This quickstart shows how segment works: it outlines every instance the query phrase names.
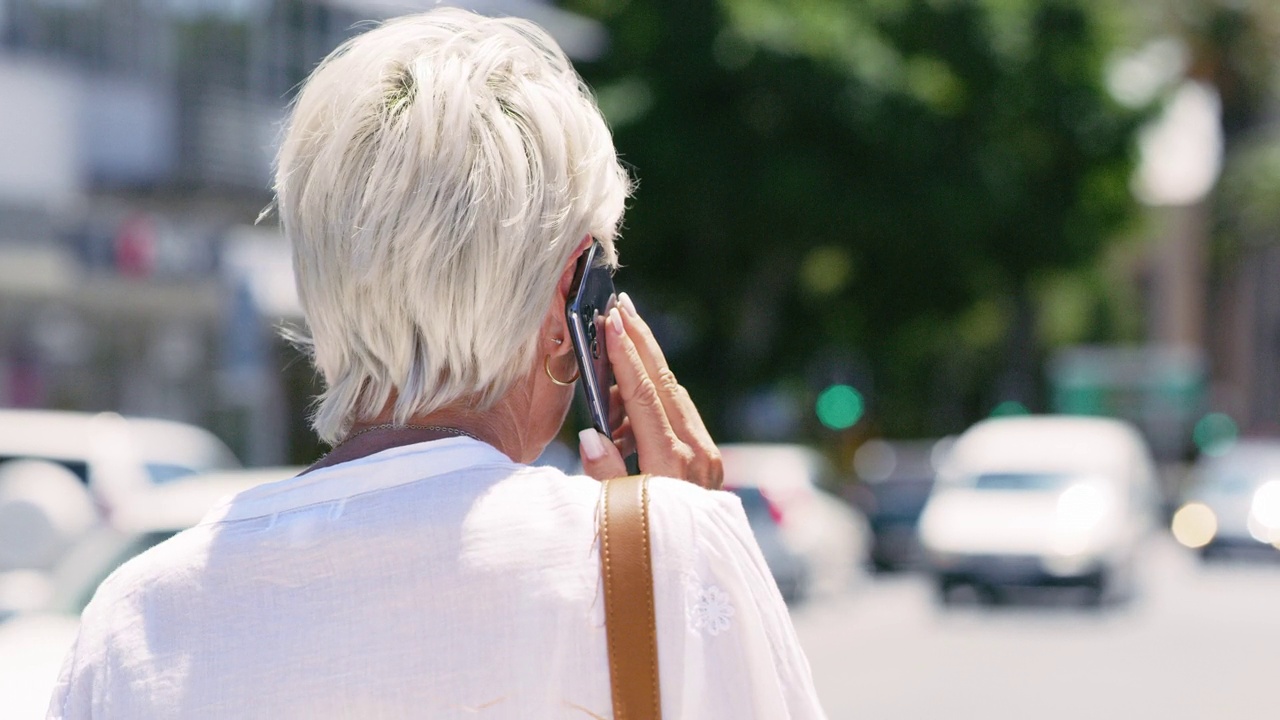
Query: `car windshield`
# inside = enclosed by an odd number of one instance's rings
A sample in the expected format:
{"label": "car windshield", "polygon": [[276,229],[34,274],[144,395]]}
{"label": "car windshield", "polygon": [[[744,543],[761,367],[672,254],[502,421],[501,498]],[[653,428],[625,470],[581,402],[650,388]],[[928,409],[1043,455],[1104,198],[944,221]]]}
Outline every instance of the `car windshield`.
{"label": "car windshield", "polygon": [[967,484],[975,490],[990,491],[1021,491],[1036,492],[1055,491],[1064,489],[1078,479],[1077,475],[1066,473],[1043,473],[1004,472],[1000,473],[985,473],[973,476]]}
{"label": "car windshield", "polygon": [[1252,494],[1266,479],[1276,476],[1276,473],[1265,474],[1236,471],[1229,471],[1210,476],[1204,484],[1203,494],[1207,495],[1228,496],[1246,496]]}
{"label": "car windshield", "polygon": [[195,469],[182,465],[158,462],[148,462],[145,467],[150,478],[154,484],[163,484],[175,480],[191,476],[197,473]]}

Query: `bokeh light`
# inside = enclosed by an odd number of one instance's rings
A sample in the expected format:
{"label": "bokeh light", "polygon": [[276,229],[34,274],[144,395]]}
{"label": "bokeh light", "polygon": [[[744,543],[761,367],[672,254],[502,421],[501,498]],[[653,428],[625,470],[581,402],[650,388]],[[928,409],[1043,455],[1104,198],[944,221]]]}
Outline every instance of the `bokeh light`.
{"label": "bokeh light", "polygon": [[1193,440],[1196,446],[1202,453],[1213,456],[1224,454],[1235,442],[1239,435],[1239,429],[1236,423],[1230,416],[1223,413],[1209,413],[1202,417],[1195,425],[1193,431]]}
{"label": "bokeh light", "polygon": [[1030,410],[1022,403],[1015,400],[1007,400],[1000,403],[993,408],[990,414],[991,417],[1002,417],[1030,415]]}
{"label": "bokeh light", "polygon": [[854,454],[853,465],[856,473],[861,480],[868,482],[878,482],[887,479],[893,472],[897,464],[896,452],[891,444],[881,439],[874,439],[863,444]]}
{"label": "bokeh light", "polygon": [[1193,502],[1183,506],[1173,516],[1171,526],[1172,532],[1176,540],[1186,547],[1194,549],[1204,547],[1213,539],[1217,532],[1218,526],[1216,515],[1209,507],[1201,503]]}
{"label": "bokeh light", "polygon": [[1248,529],[1251,535],[1259,541],[1273,544],[1280,543],[1280,480],[1269,480],[1257,489],[1253,497],[1248,520]]}
{"label": "bokeh light", "polygon": [[837,294],[847,286],[853,273],[853,262],[849,252],[846,248],[838,246],[825,246],[812,249],[805,257],[800,268],[800,279],[802,288],[809,294],[819,297]]}
{"label": "bokeh light", "polygon": [[839,384],[828,387],[819,394],[815,408],[818,419],[825,426],[834,430],[842,430],[850,428],[858,422],[864,414],[865,403],[861,394],[852,386]]}

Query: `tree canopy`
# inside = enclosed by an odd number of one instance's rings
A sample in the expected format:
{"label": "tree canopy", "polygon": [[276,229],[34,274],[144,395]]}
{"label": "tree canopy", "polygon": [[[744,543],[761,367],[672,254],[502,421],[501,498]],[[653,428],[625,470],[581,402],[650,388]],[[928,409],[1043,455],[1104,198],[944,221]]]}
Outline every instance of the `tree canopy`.
{"label": "tree canopy", "polygon": [[[978,351],[1003,344],[1032,282],[1046,272],[1092,262],[1131,214],[1132,137],[1142,116],[1117,104],[1105,90],[1102,69],[1109,50],[1097,19],[1084,0],[862,0],[725,0],[720,3],[576,0],[569,7],[604,19],[611,33],[612,49],[601,61],[580,67],[614,127],[616,145],[640,182],[623,232],[624,283],[656,319],[677,371],[721,434],[739,433],[737,399],[779,387],[806,405],[827,384],[846,381],[864,393],[879,423],[893,433],[952,432],[978,412],[994,370]],[[938,407],[959,402],[962,411],[945,413]]]}

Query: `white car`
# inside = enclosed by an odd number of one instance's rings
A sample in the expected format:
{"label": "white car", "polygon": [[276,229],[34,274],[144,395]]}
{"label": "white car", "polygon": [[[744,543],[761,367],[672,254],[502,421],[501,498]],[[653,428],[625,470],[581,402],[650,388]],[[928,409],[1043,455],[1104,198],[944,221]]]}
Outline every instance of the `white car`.
{"label": "white car", "polygon": [[42,410],[0,409],[0,463],[19,459],[52,461],[71,471],[88,487],[100,509],[109,513],[135,490],[201,472],[240,467],[239,461],[223,442],[207,430],[188,424],[164,420],[124,417],[114,413],[94,413]]}
{"label": "white car", "polygon": [[1027,416],[989,419],[976,424],[957,439],[943,462],[920,520],[919,538],[943,603],[951,601],[953,589],[964,584],[976,590],[980,599],[998,602],[1010,586],[1077,586],[1086,588],[1089,601],[1099,604],[1106,596],[1127,597],[1132,589],[1134,559],[1143,540],[1155,526],[1158,505],[1155,467],[1147,445],[1134,427],[1122,421],[1097,417]]}
{"label": "white car", "polygon": [[18,718],[43,717],[65,656],[77,632],[79,615],[102,580],[125,561],[196,523],[223,498],[263,483],[286,479],[302,471],[300,467],[278,467],[216,472],[182,478],[132,494],[112,525],[100,524],[81,537],[50,571],[14,570],[0,574],[0,716]]}
{"label": "white car", "polygon": [[858,576],[868,557],[871,532],[866,519],[843,500],[821,488],[833,480],[834,470],[825,457],[815,450],[804,445],[763,443],[759,444],[726,444],[720,446],[724,467],[725,488],[758,488],[775,510],[782,540],[786,547],[805,561],[809,577],[808,588],[814,594],[837,593],[847,588]]}

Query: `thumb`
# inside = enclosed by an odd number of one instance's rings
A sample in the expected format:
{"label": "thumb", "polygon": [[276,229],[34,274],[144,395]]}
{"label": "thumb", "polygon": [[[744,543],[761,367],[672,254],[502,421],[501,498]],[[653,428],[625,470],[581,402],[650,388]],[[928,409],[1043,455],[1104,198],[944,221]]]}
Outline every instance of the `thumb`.
{"label": "thumb", "polygon": [[604,480],[627,476],[625,463],[618,448],[605,436],[592,427],[579,432],[580,444],[580,455],[584,473],[598,480]]}

